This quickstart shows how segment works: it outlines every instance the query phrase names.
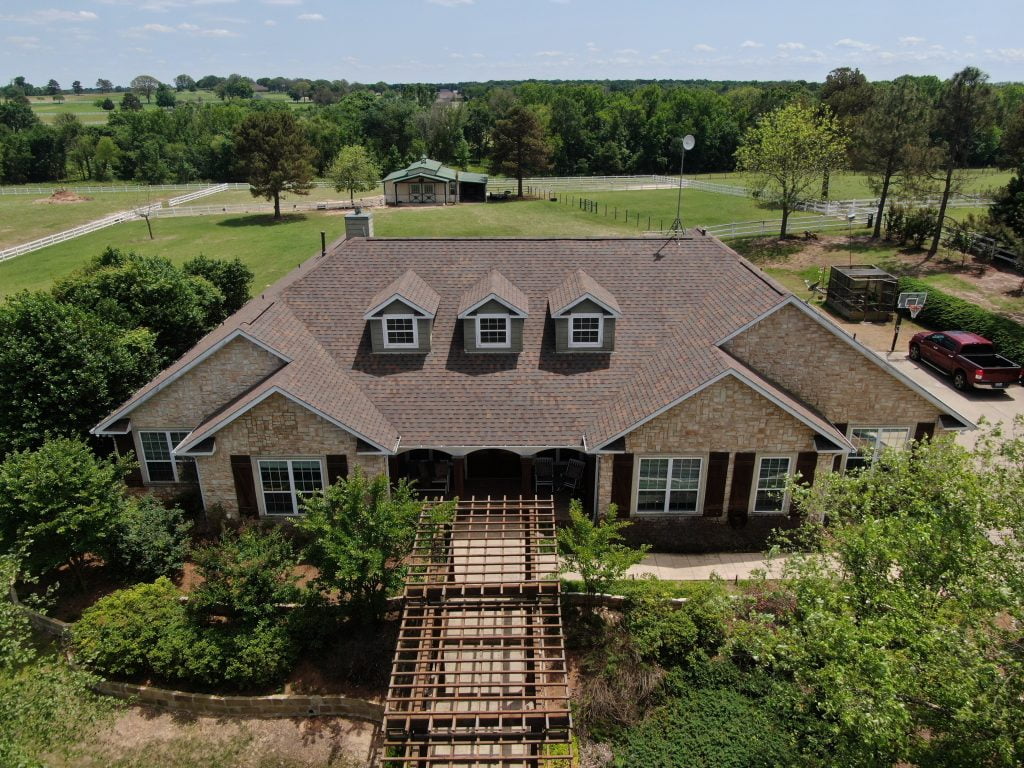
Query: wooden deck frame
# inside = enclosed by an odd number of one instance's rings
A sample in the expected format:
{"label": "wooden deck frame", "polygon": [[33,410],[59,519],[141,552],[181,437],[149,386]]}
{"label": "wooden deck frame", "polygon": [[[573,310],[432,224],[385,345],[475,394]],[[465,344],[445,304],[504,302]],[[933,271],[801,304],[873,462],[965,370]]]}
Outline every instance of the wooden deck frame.
{"label": "wooden deck frame", "polygon": [[572,723],[569,703],[566,659],[562,631],[553,500],[498,497],[459,501],[452,521],[434,525],[427,513],[421,518],[405,588],[405,604],[385,709],[383,765],[458,768],[533,768],[569,764],[572,754],[548,755],[552,745],[570,745]]}

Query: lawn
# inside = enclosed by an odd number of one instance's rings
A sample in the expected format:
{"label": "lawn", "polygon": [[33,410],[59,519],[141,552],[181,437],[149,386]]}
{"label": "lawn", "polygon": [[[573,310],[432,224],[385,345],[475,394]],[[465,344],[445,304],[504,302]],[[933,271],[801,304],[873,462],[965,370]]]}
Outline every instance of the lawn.
{"label": "lawn", "polygon": [[269,214],[193,217],[153,220],[154,240],[149,239],[145,221],[124,223],[0,263],[0,296],[24,289],[46,289],[55,280],[72,272],[108,246],[165,256],[177,264],[200,254],[215,258],[241,258],[256,274],[252,290],[257,293],[320,250],[320,230],[326,231],[329,242],[344,234],[344,223],[341,215],[301,214],[286,216],[282,222],[274,222]]}
{"label": "lawn", "polygon": [[[83,197],[92,198],[81,202],[51,204],[37,201],[48,199],[48,194],[44,192],[38,195],[0,195],[0,249],[24,243],[86,223],[110,214],[161,200],[179,193],[171,192],[151,193],[141,191],[127,192],[84,193]],[[75,185],[68,185],[67,189],[73,189]]]}
{"label": "lawn", "polygon": [[[193,206],[251,204],[249,203],[268,204],[264,198],[256,198],[247,190],[232,190],[207,196],[185,204]],[[315,201],[349,201],[349,195],[347,191],[337,192],[333,186],[327,187],[315,187],[311,189],[308,195],[288,194],[282,195],[282,211],[288,208],[294,203],[301,203]],[[362,197],[370,197],[383,195],[383,185],[366,192],[356,193],[355,197],[357,201]]]}
{"label": "lawn", "polygon": [[[124,94],[112,92],[107,94],[91,93],[78,95],[65,93],[63,104],[54,102],[51,97],[30,97],[31,108],[44,123],[52,123],[61,112],[77,115],[84,124],[106,124],[108,112],[95,105],[95,101],[110,98],[118,109]],[[220,101],[213,91],[198,90],[194,92],[183,91],[175,93],[177,101],[182,102],[216,103]],[[293,102],[285,93],[265,93],[258,96],[262,100],[283,102],[293,106],[307,106],[308,102],[304,104]],[[140,96],[144,109],[158,109],[154,98],[148,104],[144,97]]]}

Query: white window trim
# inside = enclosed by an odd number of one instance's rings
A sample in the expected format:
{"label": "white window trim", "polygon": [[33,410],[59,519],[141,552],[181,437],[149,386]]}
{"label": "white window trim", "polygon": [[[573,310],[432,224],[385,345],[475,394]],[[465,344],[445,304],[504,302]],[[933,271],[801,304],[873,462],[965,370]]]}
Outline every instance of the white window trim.
{"label": "white window trim", "polygon": [[[253,477],[257,492],[258,507],[260,516],[272,518],[292,518],[301,517],[298,506],[297,495],[295,488],[294,472],[292,463],[296,461],[316,461],[320,467],[322,487],[326,487],[328,483],[325,460],[322,456],[259,456],[251,458]],[[266,512],[265,494],[260,469],[260,462],[271,462],[269,461],[287,462],[293,514],[271,513]]]}
{"label": "white window trim", "polygon": [[[907,426],[889,425],[852,424],[848,426],[846,436],[852,443],[854,430],[863,429],[869,429],[881,431],[886,430],[897,430],[906,433],[906,439],[903,448],[907,446],[913,438],[913,429]],[[874,451],[868,462],[869,465],[874,463],[878,458],[884,449],[880,447],[876,439]],[[851,453],[845,456],[843,462],[843,470],[845,471],[849,458],[854,455]]]}
{"label": "white window trim", "polygon": [[[634,460],[631,506],[630,517],[702,517],[705,496],[708,462],[708,454],[663,454],[636,454]],[[698,481],[698,495],[696,509],[692,512],[669,511],[667,507],[670,493],[666,492],[665,505],[661,512],[639,511],[638,506],[640,467],[642,461],[649,459],[689,460],[696,459],[700,461],[700,469]],[[668,477],[671,478],[671,463]]]}
{"label": "white window trim", "polygon": [[788,489],[784,492],[782,505],[780,510],[764,511],[756,511],[755,507],[762,462],[767,459],[789,459],[787,478],[793,478],[796,468],[797,454],[789,453],[765,453],[757,455],[751,485],[751,489],[748,506],[748,514],[759,516],[776,516],[788,514],[791,501],[791,494]]}
{"label": "white window trim", "polygon": [[[479,348],[506,349],[511,347],[511,317],[507,314],[493,313],[491,314],[480,314],[476,316],[476,346]],[[505,322],[505,342],[501,343],[486,343],[482,341],[482,333],[480,319],[503,319]]]}
{"label": "white window trim", "polygon": [[[170,438],[171,432],[190,433],[192,429],[184,428],[171,429],[155,428],[145,428],[135,431],[134,438],[136,452],[145,485],[169,485],[181,483],[179,475],[178,459],[175,455],[173,449],[175,447]],[[166,444],[167,442],[174,479],[170,481],[164,480],[151,481],[148,464],[150,460],[146,457],[142,440],[142,433],[163,433]],[[182,457],[182,461],[189,457]],[[157,459],[151,461],[163,461]]]}
{"label": "white window trim", "polygon": [[[383,347],[389,349],[418,349],[419,345],[418,328],[418,319],[416,315],[408,314],[386,314],[381,317],[383,340]],[[412,321],[412,325],[413,343],[391,343],[388,339],[388,320],[397,320],[399,319],[407,319]]]}
{"label": "white window trim", "polygon": [[[591,349],[603,347],[604,315],[599,313],[573,313],[568,316],[568,348]],[[573,342],[573,323],[576,318],[584,319],[587,318],[598,318],[598,342]]]}

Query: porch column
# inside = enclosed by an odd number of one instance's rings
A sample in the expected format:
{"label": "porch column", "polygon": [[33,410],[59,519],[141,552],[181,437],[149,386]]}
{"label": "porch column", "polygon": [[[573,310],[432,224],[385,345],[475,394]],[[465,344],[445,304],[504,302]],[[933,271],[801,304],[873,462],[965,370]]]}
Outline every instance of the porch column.
{"label": "porch column", "polygon": [[534,496],[533,457],[528,457],[524,456],[520,458],[521,466],[521,494],[525,497],[529,498]]}
{"label": "porch column", "polygon": [[465,457],[457,457],[453,459],[452,496],[464,497]]}

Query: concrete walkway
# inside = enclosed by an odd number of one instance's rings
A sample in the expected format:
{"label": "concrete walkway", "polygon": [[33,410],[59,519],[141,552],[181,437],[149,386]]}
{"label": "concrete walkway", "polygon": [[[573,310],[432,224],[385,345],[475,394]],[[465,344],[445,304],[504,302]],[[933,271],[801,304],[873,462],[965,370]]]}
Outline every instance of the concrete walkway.
{"label": "concrete walkway", "polygon": [[[629,570],[627,576],[631,578],[638,578],[648,575],[653,575],[662,580],[706,580],[715,575],[727,580],[748,579],[755,570],[766,570],[764,554],[760,552],[742,553],[676,554],[668,553],[651,553],[638,565]],[[781,556],[772,563],[769,575],[776,576],[780,574],[785,558]]]}

